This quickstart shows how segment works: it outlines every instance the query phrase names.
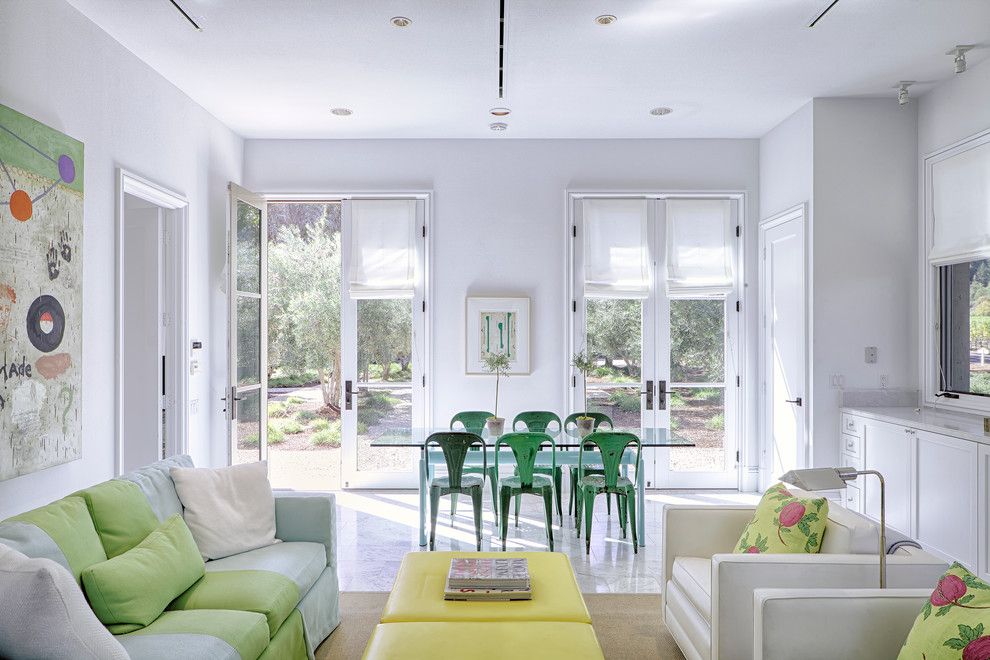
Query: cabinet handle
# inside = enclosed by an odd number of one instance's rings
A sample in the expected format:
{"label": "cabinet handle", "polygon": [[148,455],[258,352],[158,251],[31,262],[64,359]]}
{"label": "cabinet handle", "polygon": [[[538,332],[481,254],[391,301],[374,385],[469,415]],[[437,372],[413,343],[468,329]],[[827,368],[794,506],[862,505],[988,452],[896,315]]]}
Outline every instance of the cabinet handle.
{"label": "cabinet handle", "polygon": [[851,449],[855,447],[855,442],[851,440],[848,440],[846,444],[847,448]]}

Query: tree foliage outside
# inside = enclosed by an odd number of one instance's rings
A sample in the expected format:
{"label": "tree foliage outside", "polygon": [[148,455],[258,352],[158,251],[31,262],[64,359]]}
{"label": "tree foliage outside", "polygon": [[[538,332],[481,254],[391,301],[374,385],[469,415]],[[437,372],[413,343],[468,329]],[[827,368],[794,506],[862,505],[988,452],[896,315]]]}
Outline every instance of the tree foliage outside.
{"label": "tree foliage outside", "polygon": [[670,302],[671,330],[671,381],[676,382],[721,382],[724,378],[724,362],[725,302],[720,299],[675,299]]}
{"label": "tree foliage outside", "polygon": [[375,380],[398,382],[411,380],[412,304],[410,299],[370,299],[357,301],[358,368],[364,382]]}
{"label": "tree foliage outside", "polygon": [[641,372],[642,340],[642,304],[641,300],[601,298],[588,298],[586,304],[586,331],[588,356],[600,366],[595,374],[596,380],[617,381],[639,380]]}

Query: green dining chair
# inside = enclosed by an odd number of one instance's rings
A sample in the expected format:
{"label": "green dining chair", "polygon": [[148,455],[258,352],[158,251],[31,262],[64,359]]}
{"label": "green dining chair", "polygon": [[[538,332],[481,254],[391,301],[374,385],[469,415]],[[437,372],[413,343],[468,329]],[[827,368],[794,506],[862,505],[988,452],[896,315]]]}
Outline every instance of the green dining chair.
{"label": "green dining chair", "polygon": [[[526,494],[542,496],[544,504],[547,539],[550,552],[554,550],[552,523],[553,495],[553,483],[550,477],[536,472],[536,458],[542,447],[549,443],[552,469],[556,467],[556,446],[552,437],[544,432],[515,432],[502,435],[495,443],[495,461],[498,465],[499,449],[502,445],[507,445],[511,450],[515,459],[517,476],[508,477],[500,481],[500,495],[501,517],[500,534],[503,552],[505,551],[508,526],[508,511],[510,499]],[[518,527],[518,507],[515,523]]]}
{"label": "green dining chair", "polygon": [[[577,417],[593,417],[593,431],[597,431],[603,423],[610,430],[614,428],[613,420],[607,415],[599,412],[576,412],[567,416],[563,425],[564,432],[573,437],[580,437],[577,427]],[[569,466],[570,486],[568,515],[575,514],[575,524],[579,525],[577,514],[576,496],[577,490],[577,465]],[[601,464],[587,464],[585,468],[585,474],[604,474],[604,469]],[[607,514],[611,516],[611,499],[606,497]],[[618,495],[612,495],[615,500],[618,508]]]}
{"label": "green dining chair", "polygon": [[[429,452],[430,445],[438,445],[444,456],[448,476],[430,479],[429,490],[431,509],[431,527],[429,545],[431,551],[435,549],[435,534],[438,512],[439,498],[444,495],[467,494],[472,497],[478,552],[482,548],[482,500],[484,476],[464,475],[464,464],[469,450],[476,445],[481,445],[483,451],[485,444],[481,437],[475,433],[451,431],[430,434],[425,444],[425,451]],[[487,452],[482,452],[484,469],[487,470]]]}
{"label": "green dining chair", "polygon": [[[484,411],[461,411],[452,417],[449,426],[451,431],[459,430],[455,425],[459,425],[466,431],[482,437],[488,417],[494,417],[492,413]],[[496,466],[492,466],[485,470],[477,466],[466,465],[463,470],[463,474],[482,474],[489,480],[492,498],[492,505],[495,512],[495,525],[498,526],[498,499],[497,494],[498,474]],[[456,515],[457,495],[453,494],[451,498],[451,516]],[[470,451],[475,452],[480,450],[473,447]]]}
{"label": "green dining chair", "polygon": [[[639,478],[639,464],[642,444],[639,438],[631,433],[608,431],[598,431],[587,436],[579,451],[578,464],[578,534],[580,538],[580,522],[581,510],[584,509],[586,537],[586,555],[590,553],[594,500],[599,493],[619,495],[620,521],[623,537],[626,538],[627,516],[632,528],[634,554],[638,552],[638,545],[636,515],[636,484]],[[604,469],[604,474],[584,474],[584,458],[585,448],[588,444],[599,451]],[[624,452],[631,444],[636,447],[636,468],[635,481],[620,475],[621,461]]]}
{"label": "green dining chair", "polygon": [[[558,415],[549,411],[528,411],[517,414],[513,420],[512,431],[517,432],[521,430],[534,433],[548,433],[548,428],[552,434],[562,432],[563,426]],[[561,495],[562,489],[562,466],[539,464],[534,467],[535,473],[550,475],[553,479],[557,510],[562,525],[563,524]],[[518,518],[520,507],[520,497],[516,497],[515,507],[516,527],[518,527]],[[523,428],[518,428],[521,423]],[[551,425],[556,427],[551,429]]]}

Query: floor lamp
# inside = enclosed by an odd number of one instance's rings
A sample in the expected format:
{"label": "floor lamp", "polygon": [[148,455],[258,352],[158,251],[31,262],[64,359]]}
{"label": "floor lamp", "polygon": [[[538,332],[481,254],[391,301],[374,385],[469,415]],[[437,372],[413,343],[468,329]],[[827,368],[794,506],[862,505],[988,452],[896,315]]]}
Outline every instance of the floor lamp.
{"label": "floor lamp", "polygon": [[817,491],[845,489],[847,482],[855,480],[859,475],[873,475],[878,478],[880,485],[880,528],[879,551],[880,573],[880,588],[886,588],[886,553],[885,530],[885,485],[883,477],[877,470],[857,470],[847,467],[841,468],[818,468],[791,470],[781,476],[780,480],[801,489],[809,491]]}

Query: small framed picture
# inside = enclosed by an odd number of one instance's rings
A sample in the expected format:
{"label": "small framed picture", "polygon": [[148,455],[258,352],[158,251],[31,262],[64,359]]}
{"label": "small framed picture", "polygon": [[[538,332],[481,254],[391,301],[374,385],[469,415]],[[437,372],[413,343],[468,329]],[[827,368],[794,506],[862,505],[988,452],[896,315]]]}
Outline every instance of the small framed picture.
{"label": "small framed picture", "polygon": [[483,358],[490,353],[504,353],[510,360],[509,374],[530,374],[530,299],[526,297],[468,297],[466,301],[466,374],[488,374],[483,365]]}

